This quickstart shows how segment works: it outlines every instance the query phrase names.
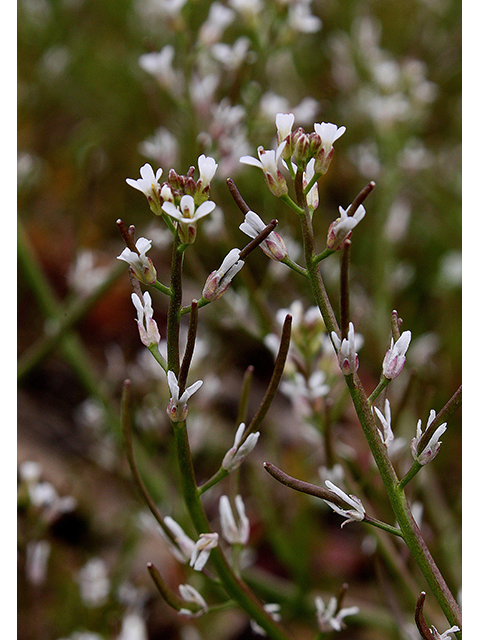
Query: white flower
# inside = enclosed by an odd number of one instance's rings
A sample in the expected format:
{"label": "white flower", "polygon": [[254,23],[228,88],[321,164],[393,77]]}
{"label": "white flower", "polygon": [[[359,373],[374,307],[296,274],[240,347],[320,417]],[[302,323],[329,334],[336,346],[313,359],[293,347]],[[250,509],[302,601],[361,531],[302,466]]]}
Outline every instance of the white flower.
{"label": "white flower", "polygon": [[410,343],[411,337],[411,331],[404,331],[395,343],[393,337],[391,340],[391,345],[386,354],[383,361],[382,368],[384,377],[388,379],[395,379],[401,372],[406,360],[405,354]]}
{"label": "white flower", "polygon": [[229,472],[237,468],[242,463],[245,458],[254,448],[258,440],[260,433],[258,432],[252,433],[248,435],[244,442],[240,446],[245,429],[245,423],[241,423],[238,428],[235,435],[233,447],[227,451],[222,462],[222,468]]}
{"label": "white flower", "polygon": [[352,374],[358,370],[359,364],[358,355],[355,350],[355,341],[354,326],[351,321],[349,324],[348,338],[341,341],[336,333],[332,332],[331,337],[337,352],[337,354],[339,365],[344,375],[348,375]]}
{"label": "white flower", "polygon": [[[318,207],[319,203],[318,187],[318,183],[315,183],[310,189],[306,195],[307,204],[311,212],[315,211]],[[307,164],[305,171],[303,175],[303,185],[304,189],[306,188],[314,176],[315,175],[314,168],[315,161],[313,157]]]}
{"label": "white flower", "polygon": [[[184,532],[182,528],[174,519],[167,515],[164,519],[165,525],[169,528],[173,535],[177,546],[171,546],[172,552],[180,562],[186,562],[190,560],[196,543]],[[166,540],[170,542],[169,538],[163,534],[163,530],[160,529]]]}
{"label": "white flower", "polygon": [[277,150],[265,150],[262,146],[258,147],[257,151],[259,159],[249,156],[243,156],[239,159],[241,163],[261,168],[263,170],[266,182],[268,187],[273,194],[278,197],[284,195],[289,191],[284,177],[278,167],[278,163],[286,143],[285,139],[278,147]]}
{"label": "white flower", "polygon": [[199,538],[195,544],[192,553],[190,561],[190,566],[197,571],[202,571],[210,555],[211,550],[217,546],[218,546],[218,533],[207,533],[203,534],[200,534]]}
{"label": "white flower", "polygon": [[327,171],[334,153],[333,143],[342,136],[346,129],[344,126],[338,128],[335,124],[322,122],[321,124],[315,123],[314,126],[315,131],[321,139],[321,144],[315,158],[315,172],[322,175]]}
{"label": "white flower", "polygon": [[200,388],[204,381],[199,380],[185,389],[185,390],[179,398],[179,388],[177,379],[173,371],[169,370],[167,373],[167,382],[170,390],[171,396],[167,409],[167,413],[172,421],[173,422],[185,421],[188,411],[186,404],[189,398]]}
{"label": "white flower", "polygon": [[39,585],[44,583],[46,578],[48,561],[51,549],[51,543],[45,540],[32,540],[27,543],[26,550],[26,558],[25,569],[27,580],[34,585]]}
{"label": "white flower", "polygon": [[153,312],[151,296],[148,292],[143,292],[143,304],[140,298],[136,293],[132,293],[131,296],[132,301],[137,311],[137,325],[142,343],[148,348],[156,346],[158,347],[161,337],[156,323],[153,319]]}
{"label": "white flower", "polygon": [[[259,245],[264,253],[273,260],[280,261],[284,260],[288,253],[284,242],[281,236],[273,230],[264,241]],[[264,230],[266,226],[260,217],[252,211],[248,211],[245,216],[245,220],[238,228],[251,238],[255,238],[257,236]]]}
{"label": "white flower", "polygon": [[250,40],[246,37],[239,37],[232,46],[226,44],[222,42],[215,43],[211,48],[211,54],[229,71],[234,71],[238,69],[246,59],[249,52]]}
{"label": "white flower", "polygon": [[345,626],[342,619],[349,615],[354,615],[359,612],[359,608],[356,606],[341,609],[337,612],[337,598],[333,597],[331,598],[327,607],[326,607],[322,598],[319,596],[315,598],[315,605],[319,627],[321,632],[336,631],[341,631]]}
{"label": "white flower", "polygon": [[175,48],[171,45],[166,45],[158,52],[153,52],[142,54],[139,58],[138,63],[141,68],[155,77],[159,84],[176,96],[180,96],[182,92],[184,83],[184,78],[180,72],[174,69],[172,65],[175,53]]}
{"label": "white flower", "polygon": [[145,195],[149,203],[151,210],[158,215],[161,215],[161,205],[159,197],[160,189],[159,181],[163,172],[162,168],[158,168],[155,174],[150,164],[147,163],[141,167],[140,172],[141,178],[136,180],[128,178],[126,180],[127,184],[140,191]]}
{"label": "white flower", "polygon": [[289,23],[291,28],[302,33],[313,33],[317,32],[321,29],[322,25],[321,19],[311,13],[308,0],[304,0],[289,6]]}
{"label": "white flower", "polygon": [[209,187],[212,180],[216,172],[218,165],[212,157],[207,157],[203,154],[198,157],[198,167],[200,175],[200,180],[202,184],[202,191]]}
{"label": "white flower", "polygon": [[281,392],[289,398],[293,405],[295,412],[300,416],[306,417],[312,414],[314,404],[318,399],[327,395],[331,388],[325,383],[326,379],[326,375],[323,371],[317,370],[307,379],[300,371],[295,371],[289,379],[281,382],[280,387]]}
{"label": "white flower", "polygon": [[190,585],[186,584],[180,584],[179,587],[179,591],[181,596],[186,602],[191,603],[198,605],[198,611],[194,612],[190,611],[190,609],[183,608],[179,610],[179,614],[184,615],[187,617],[197,617],[208,611],[208,607],[206,602],[200,594],[195,588]]}
{"label": "white flower", "polygon": [[365,515],[365,510],[360,500],[356,496],[348,495],[330,481],[326,479],[325,485],[353,509],[345,510],[330,501],[323,499],[335,512],[348,519],[342,523],[341,527],[350,522],[363,520]]}
{"label": "white flower", "polygon": [[244,261],[239,258],[240,250],[237,247],[229,252],[223,261],[219,269],[212,272],[208,277],[205,283],[202,293],[202,297],[210,301],[217,300],[226,290],[230,284],[233,278],[240,270],[244,266]]}
{"label": "white flower", "polygon": [[97,607],[101,606],[106,602],[110,588],[110,582],[108,578],[106,566],[103,560],[99,558],[93,558],[86,563],[79,573],[78,579],[80,588],[80,594],[85,606],[92,607]]}
{"label": "white flower", "polygon": [[382,440],[385,445],[388,449],[393,442],[394,436],[391,425],[391,416],[390,403],[387,398],[385,401],[385,416],[375,405],[374,409],[381,423],[383,430],[378,429]]}
{"label": "white flower", "polygon": [[34,461],[27,460],[20,463],[18,469],[19,478],[23,482],[36,484],[40,478],[42,472],[42,468],[39,463]]}
{"label": "white flower", "polygon": [[460,631],[459,627],[455,625],[447,630],[441,634],[438,632],[436,628],[432,625],[430,629],[431,632],[435,640],[450,640],[450,634],[452,634],[455,632]]}
{"label": "white flower", "polygon": [[[447,424],[446,422],[442,424],[437,428],[424,449],[420,452],[418,452],[418,445],[423,435],[422,430],[422,422],[420,418],[417,423],[416,435],[411,442],[411,450],[413,458],[422,465],[424,465],[431,461],[438,453],[441,443],[439,439],[447,429]],[[432,409],[430,413],[425,431],[429,428],[436,416],[436,412]]]}
{"label": "white flower", "polygon": [[[277,622],[281,621],[280,610],[280,605],[276,603],[268,603],[263,606],[263,609],[268,613],[269,613],[272,619]],[[250,624],[253,632],[266,637],[266,633],[264,629],[257,624],[254,620],[250,620]]]}
{"label": "white flower", "polygon": [[238,525],[235,519],[230,502],[226,495],[221,495],[219,503],[220,522],[223,538],[232,545],[235,544],[246,545],[248,541],[250,533],[250,524],[245,512],[245,508],[241,495],[236,495],[234,500],[236,509],[238,516]]}
{"label": "white flower", "polygon": [[322,145],[325,150],[325,155],[327,155],[333,147],[333,143],[338,139],[344,134],[346,130],[346,126],[337,127],[335,124],[322,122],[321,124],[315,123],[314,126],[315,131],[321,137],[322,141]]}
{"label": "white flower", "polygon": [[126,613],[122,620],[121,630],[117,640],[148,640],[147,629],[145,621],[139,612],[131,611],[133,612]]}
{"label": "white flower", "polygon": [[[178,221],[179,225],[179,235],[181,242],[189,244],[193,243],[196,237],[197,225],[198,220],[209,214],[216,206],[214,202],[209,200],[204,202],[197,208],[192,195],[185,195],[181,198],[179,207],[177,207],[171,202],[167,201],[163,203],[162,208],[166,214]],[[211,168],[205,167],[206,170]]]}
{"label": "white flower", "polygon": [[348,212],[351,206],[350,204],[346,211],[340,206],[339,207],[340,217],[333,221],[328,229],[326,246],[331,250],[336,250],[341,248],[344,242],[350,235],[355,226],[362,220],[365,215],[366,211],[363,205],[360,205],[355,212],[353,216],[348,216]]}
{"label": "white flower", "polygon": [[210,7],[208,16],[206,20],[201,26],[199,32],[199,42],[204,45],[208,46],[221,39],[224,29],[233,22],[235,18],[235,14],[232,10],[215,0]]}
{"label": "white flower", "polygon": [[276,116],[277,140],[277,144],[279,145],[292,133],[292,129],[295,118],[293,113],[284,114],[286,113],[278,113]]}
{"label": "white flower", "polygon": [[137,279],[145,284],[154,284],[156,281],[156,271],[152,261],[146,255],[152,245],[152,241],[142,237],[139,238],[135,244],[137,251],[133,251],[127,247],[122,252],[117,258],[126,262],[130,265],[130,269],[132,273]]}

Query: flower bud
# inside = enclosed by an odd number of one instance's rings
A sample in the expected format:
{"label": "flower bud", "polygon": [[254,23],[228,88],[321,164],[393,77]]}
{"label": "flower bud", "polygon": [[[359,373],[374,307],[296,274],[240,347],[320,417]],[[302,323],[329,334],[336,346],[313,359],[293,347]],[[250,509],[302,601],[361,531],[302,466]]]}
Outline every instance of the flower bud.
{"label": "flower bud", "polygon": [[202,293],[202,297],[207,300],[212,301],[216,300],[221,297],[230,284],[233,278],[240,270],[244,266],[244,261],[239,259],[240,250],[236,248],[231,250],[222,263],[219,269],[212,272],[208,277],[205,283]]}

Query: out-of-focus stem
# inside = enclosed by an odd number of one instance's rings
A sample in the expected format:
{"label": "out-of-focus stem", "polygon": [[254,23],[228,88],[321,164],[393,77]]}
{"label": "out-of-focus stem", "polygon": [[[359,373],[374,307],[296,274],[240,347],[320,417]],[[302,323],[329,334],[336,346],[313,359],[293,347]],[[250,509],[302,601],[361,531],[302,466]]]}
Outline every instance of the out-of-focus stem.
{"label": "out-of-focus stem", "polygon": [[350,314],[349,278],[350,254],[350,250],[351,244],[350,240],[345,240],[341,261],[340,282],[340,321],[341,339],[347,339],[349,326]]}
{"label": "out-of-focus stem", "polygon": [[132,438],[130,424],[130,407],[131,385],[129,380],[125,380],[123,387],[121,405],[121,421],[124,446],[126,455],[131,472],[137,487],[144,500],[155,519],[171,542],[176,545],[175,539],[172,533],[165,523],[155,503],[148,492],[144,484],[137,466],[134,455]]}
{"label": "out-of-focus stem", "polygon": [[283,326],[279,349],[270,381],[262,401],[258,409],[244,433],[243,440],[260,425],[269,409],[277,391],[284,369],[290,342],[291,332],[292,316],[287,313]]}

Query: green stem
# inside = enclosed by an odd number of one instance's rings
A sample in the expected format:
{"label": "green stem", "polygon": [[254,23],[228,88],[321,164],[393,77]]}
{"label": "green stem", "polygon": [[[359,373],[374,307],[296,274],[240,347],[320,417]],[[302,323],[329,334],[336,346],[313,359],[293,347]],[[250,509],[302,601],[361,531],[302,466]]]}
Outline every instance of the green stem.
{"label": "green stem", "polygon": [[169,296],[172,294],[170,287],[167,287],[157,280],[156,281],[152,286],[156,289]]}
{"label": "green stem", "polygon": [[323,252],[317,255],[313,258],[313,263],[316,264],[321,261],[325,259],[334,253],[335,253],[336,250],[325,248]]}
{"label": "green stem", "polygon": [[386,387],[389,383],[391,381],[383,376],[377,386],[371,394],[368,399],[369,405],[371,406],[380,394]]}

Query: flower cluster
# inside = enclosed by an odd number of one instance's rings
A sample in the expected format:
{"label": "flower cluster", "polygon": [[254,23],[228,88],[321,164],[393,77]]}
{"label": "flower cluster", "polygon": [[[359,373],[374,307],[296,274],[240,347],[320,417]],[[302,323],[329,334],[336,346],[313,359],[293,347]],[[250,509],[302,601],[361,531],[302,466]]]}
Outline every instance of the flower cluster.
{"label": "flower cluster", "polygon": [[141,178],[136,180],[130,179],[126,180],[129,185],[144,193],[150,205],[151,210],[157,215],[166,214],[175,221],[181,242],[188,245],[195,241],[198,221],[213,211],[216,205],[209,198],[211,182],[216,172],[218,166],[214,159],[203,154],[198,159],[198,165],[199,175],[198,179],[194,179],[195,167],[191,167],[185,176],[179,174],[171,168],[168,175],[168,180],[160,185],[160,179],[163,173],[161,168],[154,172],[150,164],[145,164],[140,170]]}
{"label": "flower cluster", "polygon": [[[257,150],[258,158],[250,156],[241,156],[240,162],[261,168],[263,172],[268,187],[273,194],[278,197],[286,195],[288,191],[287,183],[280,169],[280,159],[291,172],[297,167],[304,172],[306,177],[308,172],[307,185],[311,183],[312,188],[315,181],[327,171],[332,159],[334,151],[333,143],[346,131],[345,127],[338,127],[331,123],[314,123],[314,132],[307,134],[303,128],[299,127],[293,130],[295,117],[293,113],[278,113],[276,117],[277,137],[277,148],[273,150],[266,150],[260,145]],[[307,194],[311,190],[307,188]]]}

